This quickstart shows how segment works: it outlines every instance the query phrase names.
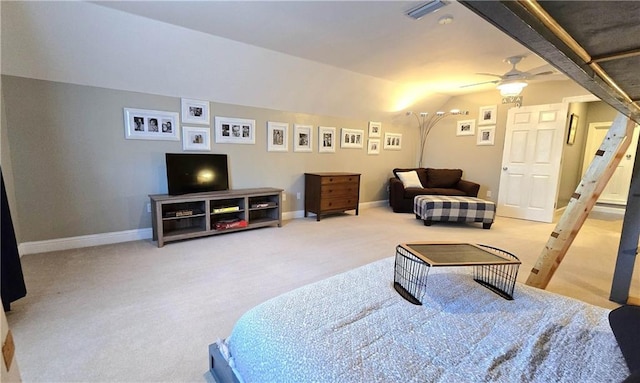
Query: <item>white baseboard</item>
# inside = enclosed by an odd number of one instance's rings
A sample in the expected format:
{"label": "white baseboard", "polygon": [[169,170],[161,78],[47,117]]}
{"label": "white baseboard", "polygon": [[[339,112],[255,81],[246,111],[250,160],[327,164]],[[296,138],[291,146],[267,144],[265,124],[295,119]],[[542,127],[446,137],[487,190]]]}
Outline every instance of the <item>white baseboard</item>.
{"label": "white baseboard", "polygon": [[593,208],[592,211],[594,212],[598,212],[611,214],[615,215],[624,216],[626,210],[626,206],[623,205],[619,207],[600,205],[596,204]]}
{"label": "white baseboard", "polygon": [[[111,244],[139,240],[143,240],[152,238],[152,228],[145,228],[125,231],[105,233],[49,240],[20,243],[18,247],[20,255],[57,251]],[[290,220],[304,217],[304,210],[299,210],[283,213],[283,220]],[[362,203],[359,205],[360,209],[365,209],[373,207],[383,206],[389,202],[387,200]]]}
{"label": "white baseboard", "polygon": [[64,238],[40,241],[28,242],[20,243],[18,247],[20,255],[73,249],[132,241],[152,238],[152,228],[145,228],[118,232],[114,232]]}

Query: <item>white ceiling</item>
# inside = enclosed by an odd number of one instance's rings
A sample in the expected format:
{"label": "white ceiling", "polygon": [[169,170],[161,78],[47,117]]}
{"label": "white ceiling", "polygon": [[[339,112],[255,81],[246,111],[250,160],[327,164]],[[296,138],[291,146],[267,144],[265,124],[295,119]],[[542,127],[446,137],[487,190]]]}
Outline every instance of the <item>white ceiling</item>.
{"label": "white ceiling", "polygon": [[[553,69],[537,56],[454,0],[437,12],[416,20],[407,16],[405,12],[425,2],[405,1],[108,1],[97,4],[225,38],[326,64],[362,74],[399,83],[427,86],[434,92],[450,95],[493,89],[494,84],[462,88],[461,86],[495,79],[494,77],[478,75],[477,72],[503,74],[512,67],[503,61],[507,57],[517,55],[528,56],[517,67],[522,70],[537,72]],[[452,24],[440,25],[437,19],[449,14],[454,20]],[[544,76],[544,80],[567,79],[562,75]]]}

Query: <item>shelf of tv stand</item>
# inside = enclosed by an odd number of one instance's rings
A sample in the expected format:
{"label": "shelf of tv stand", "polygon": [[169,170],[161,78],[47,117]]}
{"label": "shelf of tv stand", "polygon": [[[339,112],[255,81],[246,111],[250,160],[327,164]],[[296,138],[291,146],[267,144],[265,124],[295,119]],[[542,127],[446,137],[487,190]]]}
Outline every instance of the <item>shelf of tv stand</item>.
{"label": "shelf of tv stand", "polygon": [[[235,189],[216,192],[187,194],[174,196],[164,194],[160,195],[149,195],[151,201],[153,237],[159,248],[168,242],[219,234],[235,232],[244,230],[275,225],[281,228],[282,220],[282,189],[272,188],[255,188],[251,189]],[[239,219],[247,222],[247,226],[216,230],[216,222],[229,219]],[[238,210],[214,212],[215,209],[236,207]]]}

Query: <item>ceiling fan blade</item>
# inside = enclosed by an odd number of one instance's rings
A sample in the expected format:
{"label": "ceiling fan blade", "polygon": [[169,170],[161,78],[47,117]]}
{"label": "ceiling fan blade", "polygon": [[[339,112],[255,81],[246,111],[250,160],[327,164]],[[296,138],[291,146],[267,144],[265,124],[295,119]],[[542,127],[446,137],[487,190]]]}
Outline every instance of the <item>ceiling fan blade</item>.
{"label": "ceiling fan blade", "polygon": [[502,75],[495,74],[491,73],[476,73],[476,75],[480,75],[491,76],[495,77],[502,78]]}
{"label": "ceiling fan blade", "polygon": [[464,88],[469,87],[480,85],[492,83],[495,84],[501,81],[499,80],[492,80],[494,81],[489,81],[477,83],[460,86],[460,88]]}
{"label": "ceiling fan blade", "polygon": [[539,76],[553,74],[557,72],[551,71],[544,71],[546,72],[534,73],[530,75],[533,76]]}

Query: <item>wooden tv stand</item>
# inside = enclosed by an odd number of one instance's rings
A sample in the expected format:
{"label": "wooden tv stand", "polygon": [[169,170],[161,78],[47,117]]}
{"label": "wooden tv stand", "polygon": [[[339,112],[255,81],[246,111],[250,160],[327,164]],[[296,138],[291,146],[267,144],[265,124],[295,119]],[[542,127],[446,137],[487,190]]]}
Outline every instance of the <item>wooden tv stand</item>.
{"label": "wooden tv stand", "polygon": [[281,199],[283,190],[275,188],[254,188],[252,189],[239,189],[215,192],[187,194],[174,196],[168,195],[149,195],[151,201],[152,217],[153,240],[157,241],[158,248],[168,242],[232,232],[274,225],[281,227],[282,221]]}

